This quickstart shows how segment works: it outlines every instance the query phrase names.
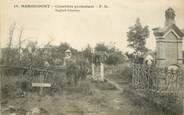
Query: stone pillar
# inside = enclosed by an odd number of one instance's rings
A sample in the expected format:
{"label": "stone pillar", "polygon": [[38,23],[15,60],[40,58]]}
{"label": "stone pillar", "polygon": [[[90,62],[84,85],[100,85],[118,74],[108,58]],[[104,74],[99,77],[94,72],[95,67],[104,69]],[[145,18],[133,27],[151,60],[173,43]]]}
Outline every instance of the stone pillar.
{"label": "stone pillar", "polygon": [[95,65],[96,64],[92,63],[92,77],[95,81],[96,80],[95,75]]}
{"label": "stone pillar", "polygon": [[165,48],[166,50],[166,46],[163,41],[162,43],[161,41],[159,40],[163,38],[159,38],[157,39],[156,52],[156,56],[157,54],[156,59],[157,67],[161,67],[159,68],[165,67],[167,63],[166,62],[166,53]]}
{"label": "stone pillar", "polygon": [[100,69],[101,81],[104,81],[104,65],[101,61],[100,65]]}
{"label": "stone pillar", "polygon": [[182,49],[182,40],[178,40],[178,65],[181,65],[183,62],[183,57],[182,54],[183,56]]}

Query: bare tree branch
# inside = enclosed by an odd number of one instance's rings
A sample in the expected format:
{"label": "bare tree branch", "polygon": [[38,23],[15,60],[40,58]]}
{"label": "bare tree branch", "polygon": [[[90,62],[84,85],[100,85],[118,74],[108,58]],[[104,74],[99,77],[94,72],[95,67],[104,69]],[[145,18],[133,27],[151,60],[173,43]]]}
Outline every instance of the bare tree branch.
{"label": "bare tree branch", "polygon": [[10,25],[9,32],[9,40],[8,47],[7,58],[6,62],[9,62],[9,54],[12,44],[13,34],[15,29],[16,23],[12,23],[14,24]]}

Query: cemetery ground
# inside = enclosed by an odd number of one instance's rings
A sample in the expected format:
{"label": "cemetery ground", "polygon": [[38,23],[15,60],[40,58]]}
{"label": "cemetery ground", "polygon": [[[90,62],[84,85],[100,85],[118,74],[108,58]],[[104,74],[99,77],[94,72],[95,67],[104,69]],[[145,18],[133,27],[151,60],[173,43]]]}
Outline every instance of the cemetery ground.
{"label": "cemetery ground", "polygon": [[[1,104],[2,108],[1,109],[2,115],[9,115],[11,113],[17,113],[11,115],[149,115],[162,115],[162,113],[151,105],[147,103],[141,105],[138,103],[134,102],[127,96],[123,90],[129,87],[129,80],[130,80],[129,76],[130,72],[127,65],[123,64],[118,66],[110,66],[105,68],[105,76],[107,80],[104,82],[98,81],[94,81],[90,79],[85,80],[79,84],[81,85],[77,87],[73,86],[67,87],[61,92],[56,91],[51,94],[49,88],[45,88],[41,97],[39,94],[39,88],[35,88],[35,90],[31,92],[26,92],[22,95],[17,96],[16,94],[8,94],[12,96],[5,97],[1,100]],[[35,112],[35,114],[32,113]]]}

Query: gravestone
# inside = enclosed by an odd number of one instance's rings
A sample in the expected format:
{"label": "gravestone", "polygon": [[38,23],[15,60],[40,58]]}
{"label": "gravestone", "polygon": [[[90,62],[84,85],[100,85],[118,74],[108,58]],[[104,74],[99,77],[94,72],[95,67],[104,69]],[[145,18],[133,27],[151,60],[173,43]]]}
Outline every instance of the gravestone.
{"label": "gravestone", "polygon": [[154,28],[153,31],[154,35],[156,39],[156,63],[157,67],[163,68],[172,65],[176,64],[177,65],[181,65],[182,63],[183,58],[182,57],[182,42],[184,34],[183,33],[178,27],[175,23],[175,12],[172,8],[168,8],[165,12],[165,23],[164,27],[160,28]]}
{"label": "gravestone", "polygon": [[[92,52],[93,54],[92,69],[92,77],[95,81],[96,80],[104,81],[105,77],[104,79],[104,63],[106,59],[107,56],[105,55],[107,55],[106,52],[102,51],[95,51],[97,52]],[[98,63],[100,67],[100,74],[99,78],[95,76],[95,70],[96,66],[95,68],[95,63]]]}

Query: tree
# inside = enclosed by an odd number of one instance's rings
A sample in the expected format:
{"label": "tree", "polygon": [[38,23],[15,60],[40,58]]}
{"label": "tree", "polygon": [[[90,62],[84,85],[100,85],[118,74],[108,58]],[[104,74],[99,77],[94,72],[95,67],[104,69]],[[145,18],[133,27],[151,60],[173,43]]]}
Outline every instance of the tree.
{"label": "tree", "polygon": [[127,33],[127,37],[128,37],[127,41],[129,42],[128,47],[132,48],[134,49],[134,53],[138,54],[138,53],[142,54],[147,50],[146,46],[145,48],[146,40],[149,36],[149,31],[148,26],[144,26],[144,28],[140,22],[140,20],[141,19],[137,18],[135,25],[134,25],[130,27],[129,26],[129,31]]}
{"label": "tree", "polygon": [[6,63],[9,63],[10,57],[10,52],[12,44],[13,34],[14,33],[16,24],[15,23],[11,25],[10,24],[9,33],[9,39],[8,48],[6,60]]}
{"label": "tree", "polygon": [[98,43],[97,45],[96,43],[95,50],[96,51],[101,51],[108,52],[108,46],[107,46],[103,43]]}
{"label": "tree", "polygon": [[22,46],[21,42],[22,44],[21,38],[22,40],[23,28],[20,29],[19,40],[19,49],[18,47],[19,51],[19,63],[21,63],[21,49],[22,47],[21,44]]}

